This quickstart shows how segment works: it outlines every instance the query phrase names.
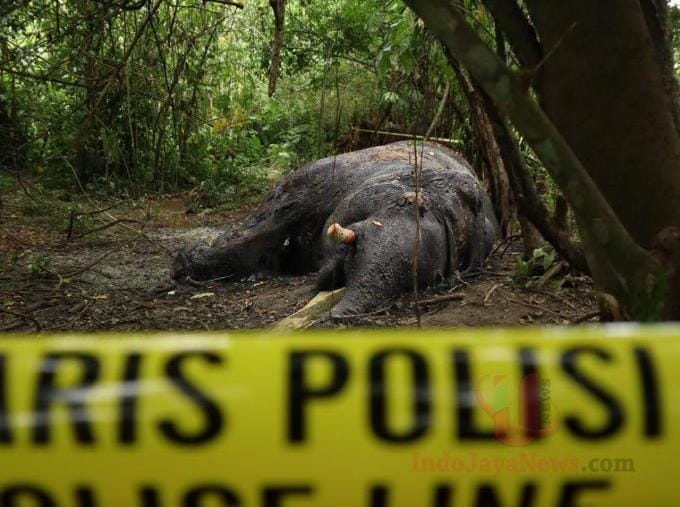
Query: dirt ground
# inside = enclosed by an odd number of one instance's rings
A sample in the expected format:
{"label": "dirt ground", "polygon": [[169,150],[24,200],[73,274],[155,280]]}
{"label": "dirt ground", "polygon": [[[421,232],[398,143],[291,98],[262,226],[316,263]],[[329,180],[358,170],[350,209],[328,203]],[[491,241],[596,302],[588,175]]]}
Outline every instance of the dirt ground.
{"label": "dirt ground", "polygon": [[[19,193],[3,196],[0,211],[0,331],[31,332],[114,330],[202,330],[268,327],[304,306],[314,295],[314,275],[211,282],[195,286],[176,286],[170,278],[170,266],[176,252],[190,242],[209,239],[221,232],[234,229],[246,215],[245,211],[187,214],[185,200],[180,197],[151,201],[110,204],[90,202],[88,214],[71,214],[62,206],[54,206]],[[422,326],[566,325],[597,320],[596,304],[590,279],[565,272],[540,284],[540,274],[519,277],[517,266],[521,245],[517,237],[498,245],[488,262],[486,273],[446,291],[425,291],[419,295]],[[383,311],[334,322],[334,326],[417,326],[413,294],[406,294]]]}

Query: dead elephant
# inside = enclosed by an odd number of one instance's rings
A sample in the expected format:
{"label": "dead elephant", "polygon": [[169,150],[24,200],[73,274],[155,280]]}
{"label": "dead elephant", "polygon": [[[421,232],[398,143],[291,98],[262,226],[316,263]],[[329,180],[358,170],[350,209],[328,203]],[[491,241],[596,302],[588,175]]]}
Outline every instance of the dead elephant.
{"label": "dead elephant", "polygon": [[323,159],[300,168],[284,179],[249,217],[236,233],[220,235],[211,245],[194,245],[179,254],[175,261],[174,276],[177,281],[187,277],[197,280],[227,276],[240,277],[255,273],[278,273],[297,274],[319,270],[317,285],[321,291],[346,285],[345,295],[334,307],[331,314],[337,316],[365,313],[379,308],[388,300],[411,288],[416,234],[416,206],[420,224],[420,245],[418,263],[418,280],[421,287],[445,283],[462,270],[479,270],[497,237],[497,225],[488,197],[467,162],[454,151],[432,143],[417,146],[418,160],[421,165],[421,189],[416,199],[413,142],[399,142]]}

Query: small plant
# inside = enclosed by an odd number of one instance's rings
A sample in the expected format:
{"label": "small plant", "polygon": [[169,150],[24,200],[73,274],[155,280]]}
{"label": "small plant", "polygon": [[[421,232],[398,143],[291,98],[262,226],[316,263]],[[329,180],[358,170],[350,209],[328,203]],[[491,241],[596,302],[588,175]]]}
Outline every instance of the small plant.
{"label": "small plant", "polygon": [[520,256],[517,256],[517,269],[516,278],[520,278],[525,279],[529,277],[529,263]]}
{"label": "small plant", "polygon": [[526,260],[520,256],[517,257],[517,266],[516,273],[513,279],[514,283],[519,285],[523,284],[528,285],[534,279],[538,278],[552,266],[556,259],[556,254],[552,251],[547,251],[542,247],[534,250],[530,259]]}
{"label": "small plant", "polygon": [[547,271],[554,262],[556,258],[554,251],[548,252],[541,247],[534,250],[533,253],[532,258],[536,264],[541,265],[544,272]]}
{"label": "small plant", "polygon": [[35,254],[30,260],[27,266],[27,270],[28,276],[32,279],[37,279],[42,277],[47,272],[49,267],[51,264],[51,259],[48,255],[44,254]]}

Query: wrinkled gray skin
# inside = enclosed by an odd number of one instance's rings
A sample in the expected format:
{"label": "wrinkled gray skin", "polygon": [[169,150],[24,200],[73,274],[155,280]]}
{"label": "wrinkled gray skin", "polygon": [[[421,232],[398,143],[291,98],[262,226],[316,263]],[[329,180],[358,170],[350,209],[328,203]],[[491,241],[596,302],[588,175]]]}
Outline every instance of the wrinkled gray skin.
{"label": "wrinkled gray skin", "polygon": [[[193,245],[178,255],[174,267],[174,278],[180,281],[189,277],[195,280],[232,276],[236,279],[254,273],[283,273],[296,274],[319,270],[317,286],[322,291],[346,285],[345,295],[333,308],[331,315],[340,316],[365,313],[382,307],[390,299],[411,288],[416,225],[413,193],[415,189],[413,146],[411,142],[400,142],[323,159],[298,169],[283,180],[248,218],[237,233],[220,235],[211,245]],[[459,270],[479,270],[496,240],[498,228],[488,197],[470,167],[460,155],[439,145],[426,143],[423,150],[420,213],[421,243],[418,265],[418,279],[421,287],[449,282]],[[326,237],[327,227],[336,222],[356,233],[356,241],[353,245],[337,244]]]}

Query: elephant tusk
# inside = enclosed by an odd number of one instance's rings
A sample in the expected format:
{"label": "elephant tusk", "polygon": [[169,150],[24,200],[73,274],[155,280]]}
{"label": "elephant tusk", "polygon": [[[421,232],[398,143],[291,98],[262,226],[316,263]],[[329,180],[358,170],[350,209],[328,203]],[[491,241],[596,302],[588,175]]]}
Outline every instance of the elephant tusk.
{"label": "elephant tusk", "polygon": [[339,223],[335,223],[330,225],[327,231],[327,236],[331,239],[338,243],[353,244],[356,240],[356,235],[354,231],[350,229],[342,227]]}

